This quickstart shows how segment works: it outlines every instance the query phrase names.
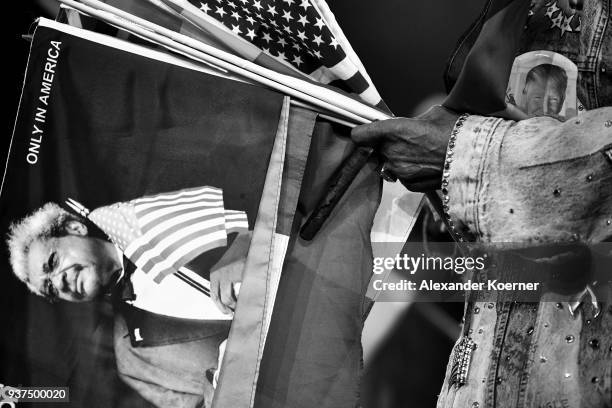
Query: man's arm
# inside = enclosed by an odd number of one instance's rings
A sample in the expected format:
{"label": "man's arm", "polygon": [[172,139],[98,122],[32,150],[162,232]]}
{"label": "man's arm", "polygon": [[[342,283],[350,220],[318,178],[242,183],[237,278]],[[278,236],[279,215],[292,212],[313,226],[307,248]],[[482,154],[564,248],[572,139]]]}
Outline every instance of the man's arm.
{"label": "man's arm", "polygon": [[[489,117],[469,116],[460,127],[454,127],[457,115],[440,107],[434,107],[422,117],[411,119],[395,119],[355,128],[352,135],[355,142],[376,146],[387,161],[387,168],[394,172],[409,189],[423,191],[443,187],[449,212],[457,225],[464,224],[464,230],[484,241],[513,241],[538,240],[542,241],[574,239],[598,241],[612,234],[612,228],[609,224],[612,212],[612,107],[597,109],[563,123],[551,118],[540,117],[518,122]],[[454,140],[449,144],[450,133],[455,133]]]}

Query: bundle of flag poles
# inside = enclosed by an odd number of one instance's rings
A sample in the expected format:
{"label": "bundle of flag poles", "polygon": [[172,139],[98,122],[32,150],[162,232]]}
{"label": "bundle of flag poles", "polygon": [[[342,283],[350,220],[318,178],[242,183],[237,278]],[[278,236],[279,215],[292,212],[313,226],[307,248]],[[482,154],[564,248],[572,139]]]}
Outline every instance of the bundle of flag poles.
{"label": "bundle of flag poles", "polygon": [[[187,1],[175,0],[152,1],[160,13],[171,13],[184,19],[185,23],[200,29],[202,35],[212,37],[210,42],[218,44],[220,40],[231,52],[221,49],[197,39],[154,23],[122,9],[98,0],[58,0],[65,6],[142,38],[224,73],[228,73],[246,81],[265,86],[294,98],[296,103],[316,110],[330,119],[351,126],[390,118],[389,114],[372,104],[384,106],[361,64],[344,37],[336,38],[341,32],[334,20],[329,21],[331,13],[326,10],[318,12],[325,3],[305,0],[299,5],[293,0],[266,2],[276,4],[264,9],[260,1],[240,0],[237,5],[231,1],[219,3],[215,10],[203,2],[200,9]],[[236,50],[235,42],[250,49],[250,53],[259,52],[254,62],[247,59]],[[332,86],[337,84],[348,91],[345,93],[323,85],[327,79]],[[268,66],[285,68],[284,73],[259,64],[260,59],[266,61]],[[254,51],[257,42],[272,44]],[[288,48],[294,51],[291,62],[287,61]],[[226,21],[235,21],[232,29],[225,26]],[[340,59],[333,51],[345,56],[340,62],[333,61]],[[228,20],[222,19],[228,12],[234,15]],[[311,69],[317,66],[312,72],[304,72],[299,69]],[[308,35],[309,30],[321,33]],[[356,94],[364,86],[366,91]],[[248,42],[251,38],[258,41]]]}

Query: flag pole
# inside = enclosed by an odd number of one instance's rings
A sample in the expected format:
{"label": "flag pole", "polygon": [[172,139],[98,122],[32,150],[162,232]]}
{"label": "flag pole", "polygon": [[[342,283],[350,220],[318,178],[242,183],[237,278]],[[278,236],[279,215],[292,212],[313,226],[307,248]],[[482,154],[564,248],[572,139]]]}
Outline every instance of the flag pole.
{"label": "flag pole", "polygon": [[335,91],[316,85],[301,79],[278,73],[236,56],[145,20],[97,0],[82,0],[78,2],[71,0],[57,0],[88,15],[95,17],[140,36],[170,48],[197,60],[201,60],[276,90],[283,93],[339,115],[358,124],[368,123],[374,120],[382,120],[390,118],[388,114]]}

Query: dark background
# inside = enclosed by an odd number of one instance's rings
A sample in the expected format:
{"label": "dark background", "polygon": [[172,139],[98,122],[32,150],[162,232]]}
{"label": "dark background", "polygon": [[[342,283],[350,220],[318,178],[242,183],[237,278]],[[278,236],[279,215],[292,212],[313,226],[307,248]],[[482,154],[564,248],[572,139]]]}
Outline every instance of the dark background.
{"label": "dark background", "polygon": [[[460,35],[478,15],[485,0],[456,1],[452,0],[407,1],[403,0],[328,0],[329,5],[355,50],[362,60],[383,98],[397,116],[409,116],[421,110],[420,104],[426,99],[444,92],[442,77],[445,63]],[[27,293],[25,287],[14,279],[8,269],[0,272],[1,302],[0,383],[11,385],[70,385],[72,406],[96,406],[146,406],[116,379],[111,349],[103,346],[109,339],[95,339],[101,348],[97,350],[99,361],[76,361],[70,356],[77,346],[60,337],[44,338],[44,333],[54,332],[67,323],[61,320],[64,307],[84,317],[91,316],[92,310],[75,311],[73,305],[55,305],[55,319],[48,319],[35,328],[28,321],[41,321],[27,317],[48,306]],[[432,407],[441,384],[443,371],[452,342],[432,324],[423,308],[410,308],[369,364],[364,383],[364,404],[365,408]],[[26,65],[29,44],[20,36],[29,32],[31,24],[37,16],[54,17],[55,2],[23,1],[3,15],[9,32],[5,35],[4,64],[8,94],[5,98],[6,126],[0,143],[5,153],[9,145]],[[452,306],[447,310],[456,318],[461,305]],[[416,227],[414,240],[419,240],[420,229]],[[94,312],[103,314],[109,312],[103,308]],[[27,338],[36,338],[35,348]],[[0,256],[6,257],[3,244]]]}

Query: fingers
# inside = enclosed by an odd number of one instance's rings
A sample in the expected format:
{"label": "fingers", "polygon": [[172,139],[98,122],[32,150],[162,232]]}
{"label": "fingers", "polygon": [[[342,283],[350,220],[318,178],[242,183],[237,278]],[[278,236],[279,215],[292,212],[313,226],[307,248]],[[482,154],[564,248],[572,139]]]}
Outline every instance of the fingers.
{"label": "fingers", "polygon": [[211,298],[217,307],[225,314],[229,314],[236,308],[237,300],[237,296],[234,290],[234,284],[242,281],[242,274],[245,263],[245,259],[240,259],[215,270],[211,271],[210,279],[211,285]]}
{"label": "fingers", "polygon": [[215,272],[216,273],[211,273],[210,286],[210,291],[211,299],[219,310],[224,314],[231,314],[231,309],[228,308],[223,301],[222,294],[221,296],[222,291],[221,286],[222,286],[221,282],[219,278],[219,274]]}
{"label": "fingers", "polygon": [[441,183],[439,179],[431,179],[422,181],[414,182],[406,182],[402,181],[402,184],[409,190],[415,192],[421,192],[423,193],[436,190],[440,188]]}
{"label": "fingers", "polygon": [[235,309],[236,303],[236,298],[233,289],[233,282],[225,280],[221,282],[219,293],[220,292],[221,303],[228,309],[232,311]]}
{"label": "fingers", "polygon": [[382,121],[377,121],[367,124],[355,127],[351,133],[351,137],[354,142],[360,145],[375,146],[382,141],[391,137],[396,134],[402,118],[395,118]]}
{"label": "fingers", "polygon": [[385,170],[396,176],[403,185],[409,190],[415,192],[426,192],[439,189],[441,184],[441,176],[437,170],[427,165],[418,165],[407,163],[399,163],[392,161],[387,161],[385,164]]}

